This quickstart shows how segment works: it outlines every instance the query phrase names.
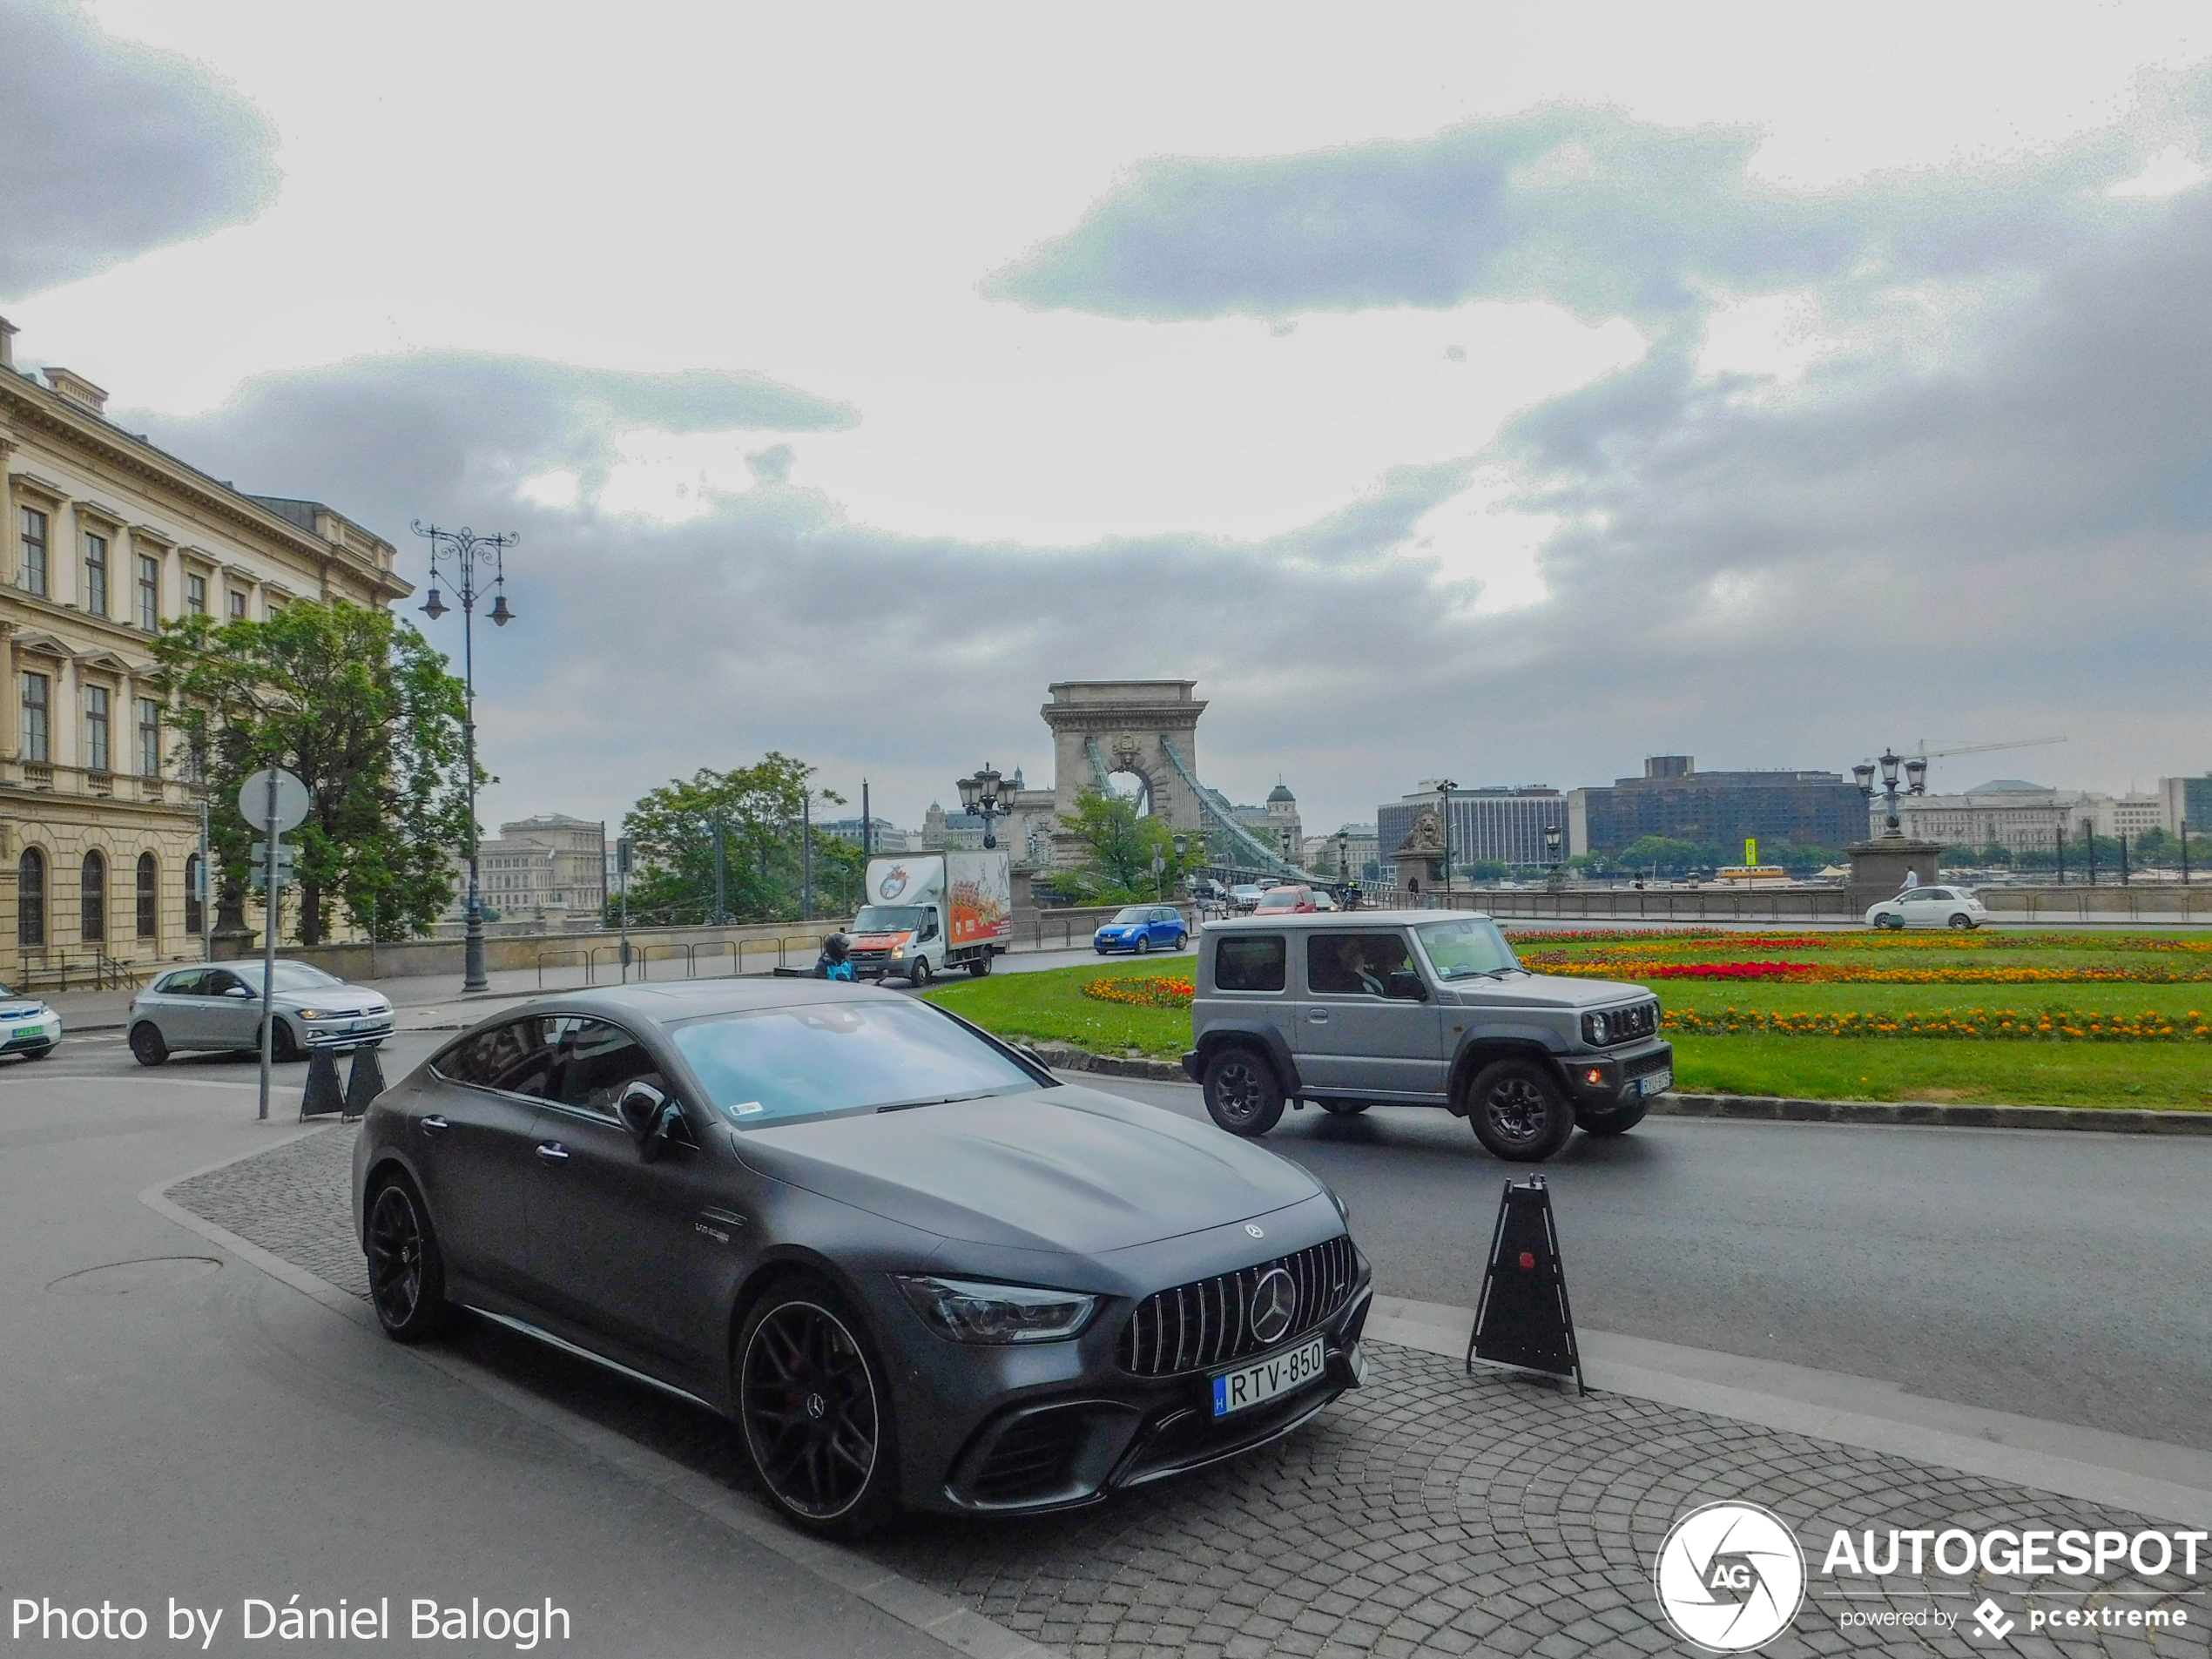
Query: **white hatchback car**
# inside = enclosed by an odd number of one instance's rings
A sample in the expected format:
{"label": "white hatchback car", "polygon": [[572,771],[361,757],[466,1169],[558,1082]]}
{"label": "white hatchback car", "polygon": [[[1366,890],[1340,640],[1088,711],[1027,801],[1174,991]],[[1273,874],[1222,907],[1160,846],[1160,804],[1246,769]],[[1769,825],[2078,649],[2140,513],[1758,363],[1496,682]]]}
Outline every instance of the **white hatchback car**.
{"label": "white hatchback car", "polygon": [[1918,887],[1868,907],[1865,921],[1876,929],[1889,928],[1946,927],[1965,932],[1986,924],[1989,920],[1989,912],[1970,890],[1960,887]]}

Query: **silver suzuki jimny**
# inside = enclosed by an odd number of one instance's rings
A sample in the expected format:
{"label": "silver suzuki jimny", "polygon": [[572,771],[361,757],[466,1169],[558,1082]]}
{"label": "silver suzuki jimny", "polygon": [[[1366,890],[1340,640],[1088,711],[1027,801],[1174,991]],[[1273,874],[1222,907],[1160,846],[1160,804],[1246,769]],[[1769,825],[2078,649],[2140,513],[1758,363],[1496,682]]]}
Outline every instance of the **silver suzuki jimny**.
{"label": "silver suzuki jimny", "polygon": [[1355,1115],[1375,1103],[1440,1106],[1467,1118],[1482,1144],[1503,1160],[1540,1162],[1562,1148],[1577,1125],[1594,1136],[1620,1135],[1642,1120],[1651,1099],[1672,1087],[1672,1047],[1658,1038],[1659,1001],[1637,985],[1539,975],[1521,967],[1496,923],[1487,915],[1423,910],[1255,916],[1207,923],[1201,936],[1194,1008],[1195,1049],[1183,1059],[1217,1126],[1242,1136],[1263,1136],[1278,1122],[1287,1100],[1312,1101],[1335,1115]]}

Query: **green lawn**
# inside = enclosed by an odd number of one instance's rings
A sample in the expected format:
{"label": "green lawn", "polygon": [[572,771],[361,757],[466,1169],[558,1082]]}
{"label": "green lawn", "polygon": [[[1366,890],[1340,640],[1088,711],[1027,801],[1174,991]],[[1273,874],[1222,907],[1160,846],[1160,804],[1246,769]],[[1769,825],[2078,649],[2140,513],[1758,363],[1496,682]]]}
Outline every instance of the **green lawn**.
{"label": "green lawn", "polygon": [[1123,1007],[1082,995],[1082,985],[1102,977],[1134,975],[1191,976],[1197,965],[1194,952],[1178,954],[1157,954],[1138,961],[1125,959],[1035,973],[995,974],[981,980],[944,982],[924,995],[998,1035],[1022,1040],[1062,1042],[1091,1052],[1118,1055],[1134,1050],[1145,1055],[1178,1057],[1191,1047],[1192,1024],[1188,1010]]}
{"label": "green lawn", "polygon": [[[2054,1042],[1899,1038],[1865,1039],[1749,1035],[1675,1037],[1678,1086],[1687,1090],[1826,1098],[1941,1100],[1977,1103],[2212,1109],[2212,1045],[2195,1042]],[[988,1029],[1013,1038],[1061,1042],[1096,1053],[1178,1056],[1192,1044],[1190,1016],[1184,1011],[1122,1007],[1082,995],[1081,986],[1104,975],[1192,974],[1196,960],[1189,954],[943,983],[926,995]],[[1716,984],[1652,981],[1666,1005],[1713,1010],[1727,1005],[1781,1012],[1831,1012],[1983,1008],[2038,1010],[2048,1005],[2114,1013],[2212,1011],[2212,986],[1954,986]]]}

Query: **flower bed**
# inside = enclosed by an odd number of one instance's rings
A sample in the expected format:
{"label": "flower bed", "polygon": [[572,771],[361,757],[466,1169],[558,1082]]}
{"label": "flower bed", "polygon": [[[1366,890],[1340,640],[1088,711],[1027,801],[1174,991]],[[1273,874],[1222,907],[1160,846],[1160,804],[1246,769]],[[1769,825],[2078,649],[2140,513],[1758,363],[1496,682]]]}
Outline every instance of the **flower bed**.
{"label": "flower bed", "polygon": [[1764,961],[1676,963],[1649,961],[1615,954],[1554,961],[1531,957],[1530,965],[1550,975],[1600,979],[1662,980],[1678,979],[1739,981],[1778,980],[1805,983],[2066,985],[2069,984],[2173,984],[2212,981],[2212,968],[2178,966],[2044,968],[1993,965],[1954,968],[1889,968],[1859,964],[1835,964]]}
{"label": "flower bed", "polygon": [[1095,1000],[1136,1007],[1189,1009],[1195,995],[1195,981],[1188,977],[1167,975],[1127,975],[1104,977],[1090,981],[1082,986],[1082,995]]}
{"label": "flower bed", "polygon": [[2129,1015],[2060,1008],[2030,1010],[1971,1008],[1891,1013],[1778,1013],[1731,1008],[1709,1013],[1686,1008],[1667,1009],[1662,1015],[1663,1030],[1686,1035],[1765,1035],[1822,1037],[2000,1039],[2060,1042],[2101,1041],[2212,1042],[2212,1027],[2198,1010],[2177,1017],[2152,1012]]}

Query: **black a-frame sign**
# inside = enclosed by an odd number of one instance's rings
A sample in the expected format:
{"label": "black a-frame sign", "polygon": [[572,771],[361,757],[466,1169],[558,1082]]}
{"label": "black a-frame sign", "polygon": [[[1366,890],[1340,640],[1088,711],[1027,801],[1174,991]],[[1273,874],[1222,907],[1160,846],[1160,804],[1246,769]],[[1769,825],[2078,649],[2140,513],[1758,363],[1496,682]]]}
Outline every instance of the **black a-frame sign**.
{"label": "black a-frame sign", "polygon": [[1542,1175],[1521,1182],[1506,1182],[1467,1359],[1470,1373],[1476,1360],[1575,1379],[1579,1392],[1586,1393],[1548,1188]]}

